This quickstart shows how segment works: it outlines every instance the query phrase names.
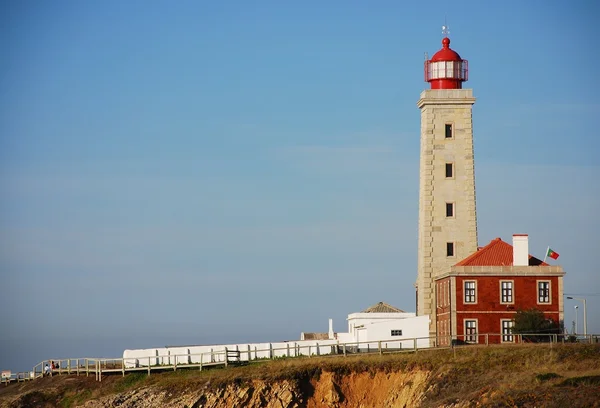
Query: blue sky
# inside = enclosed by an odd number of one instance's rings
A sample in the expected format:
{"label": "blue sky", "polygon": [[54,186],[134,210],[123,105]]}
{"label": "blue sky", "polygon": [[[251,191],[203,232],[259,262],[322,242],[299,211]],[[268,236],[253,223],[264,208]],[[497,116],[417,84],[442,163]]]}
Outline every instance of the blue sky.
{"label": "blue sky", "polygon": [[[327,331],[327,318],[333,318],[335,331],[345,331],[345,316],[382,300],[413,312],[416,268],[419,141],[420,118],[416,103],[423,88],[423,58],[441,48],[441,26],[447,17],[453,48],[470,62],[470,82],[477,99],[474,112],[478,224],[480,246],[498,236],[510,242],[512,233],[529,233],[531,254],[541,257],[550,244],[566,271],[565,292],[587,296],[589,331],[600,332],[600,283],[597,258],[600,198],[600,142],[594,120],[600,115],[594,69],[600,62],[595,48],[597,3],[590,1],[427,2],[363,1],[294,2],[32,1],[2,3],[0,19],[0,300],[6,309],[1,315],[0,368],[27,369],[45,358],[121,355],[123,349],[171,345],[297,339],[301,331]],[[570,328],[576,302],[566,301],[566,322]]]}

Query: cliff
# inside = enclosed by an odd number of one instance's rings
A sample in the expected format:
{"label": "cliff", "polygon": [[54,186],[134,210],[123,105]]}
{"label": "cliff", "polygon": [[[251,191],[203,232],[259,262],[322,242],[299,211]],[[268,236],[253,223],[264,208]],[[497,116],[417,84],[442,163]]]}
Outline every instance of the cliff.
{"label": "cliff", "polygon": [[215,390],[199,392],[192,392],[175,395],[167,391],[158,391],[152,387],[139,389],[96,401],[88,401],[84,407],[168,407],[219,408],[225,407],[268,408],[292,408],[307,407],[311,408],[338,407],[413,407],[419,405],[424,395],[429,373],[421,370],[408,373],[354,373],[337,378],[332,372],[322,372],[318,379],[313,379],[305,383],[287,380],[271,382],[255,381],[246,385],[237,385],[231,384]]}
{"label": "cliff", "polygon": [[3,387],[0,391],[0,407],[20,408],[27,407],[109,407],[140,408],[163,407],[196,408],[265,407],[269,408],[424,407],[600,407],[600,345],[537,345],[504,347],[467,347],[457,350],[443,350],[404,354],[343,357],[289,359],[270,361],[248,366],[200,371],[185,370],[150,375],[138,373],[125,376],[108,376],[100,384],[91,377],[59,376]]}

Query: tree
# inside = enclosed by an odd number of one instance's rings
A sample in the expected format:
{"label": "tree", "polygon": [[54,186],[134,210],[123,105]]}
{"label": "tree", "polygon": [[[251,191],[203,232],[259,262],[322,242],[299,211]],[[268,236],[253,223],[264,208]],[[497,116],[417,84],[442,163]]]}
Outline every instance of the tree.
{"label": "tree", "polygon": [[547,334],[560,334],[560,328],[558,323],[552,319],[546,318],[542,311],[533,308],[528,310],[521,310],[517,311],[514,321],[514,325],[512,331],[515,334],[521,334],[524,341],[537,342],[547,342],[552,339]]}

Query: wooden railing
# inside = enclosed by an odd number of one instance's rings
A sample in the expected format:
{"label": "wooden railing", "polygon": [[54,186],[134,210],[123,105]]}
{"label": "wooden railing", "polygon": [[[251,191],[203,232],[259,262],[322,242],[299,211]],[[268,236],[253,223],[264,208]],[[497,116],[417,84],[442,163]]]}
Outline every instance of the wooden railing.
{"label": "wooden railing", "polygon": [[[129,372],[147,372],[148,376],[153,371],[175,371],[179,369],[195,369],[202,370],[207,367],[235,365],[253,363],[270,359],[286,358],[341,355],[345,357],[353,355],[398,353],[403,352],[416,352],[420,350],[444,349],[457,347],[488,346],[495,344],[509,345],[527,343],[526,339],[537,339],[539,343],[551,347],[555,344],[572,340],[572,336],[555,334],[518,334],[510,335],[494,333],[474,333],[469,335],[426,337],[408,339],[334,343],[330,341],[308,345],[295,344],[273,349],[272,342],[267,349],[259,349],[248,346],[247,350],[231,349],[225,347],[223,351],[214,351],[202,353],[169,354],[138,357],[106,358],[74,358],[45,360],[34,366],[31,372],[20,372],[1,379],[1,383],[33,380],[44,376],[65,375],[94,375],[97,381],[102,381],[103,375],[118,374],[124,375]],[[578,337],[577,342],[599,342],[600,335],[589,335]],[[45,374],[46,365],[50,366],[54,362],[57,367]],[[257,357],[266,353],[267,357]]]}

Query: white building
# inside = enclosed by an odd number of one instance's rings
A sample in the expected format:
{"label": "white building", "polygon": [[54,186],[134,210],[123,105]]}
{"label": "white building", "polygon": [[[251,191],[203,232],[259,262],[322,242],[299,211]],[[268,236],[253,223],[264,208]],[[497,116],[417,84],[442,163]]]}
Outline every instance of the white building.
{"label": "white building", "polygon": [[417,339],[417,347],[427,347],[429,343],[429,315],[418,316],[414,313],[409,313],[383,302],[380,302],[360,312],[349,314],[347,319],[348,323],[348,333],[336,333],[336,339],[341,343],[358,343],[359,349],[377,347],[379,341],[391,344],[395,343],[394,348],[398,348],[398,343],[403,348],[414,347],[413,339]]}
{"label": "white building", "polygon": [[240,361],[245,361],[263,358],[288,357],[341,353],[341,348],[345,343],[347,352],[375,350],[380,346],[387,349],[411,349],[416,346],[420,348],[429,346],[428,334],[429,316],[415,316],[415,313],[407,313],[383,302],[379,303],[361,312],[348,315],[348,333],[334,333],[332,319],[329,320],[329,333],[302,333],[300,341],[289,341],[266,343],[253,343],[218,345],[206,345],[124,350],[123,356],[126,368],[161,365],[210,363],[224,361],[224,350],[239,352]]}

